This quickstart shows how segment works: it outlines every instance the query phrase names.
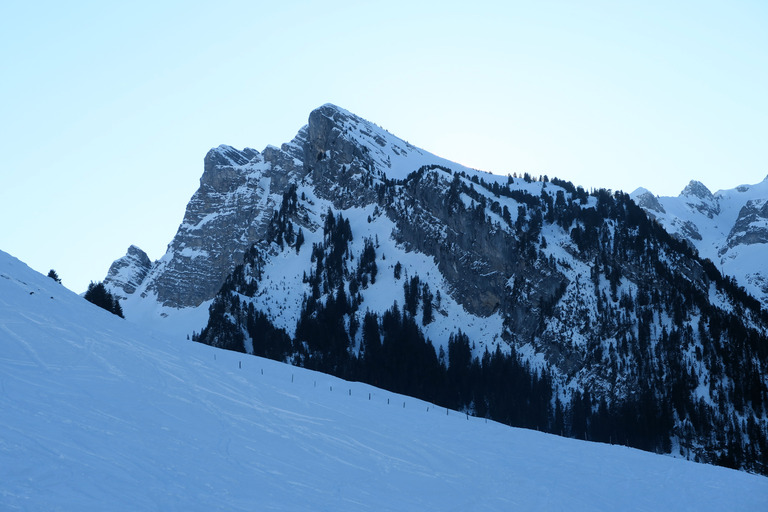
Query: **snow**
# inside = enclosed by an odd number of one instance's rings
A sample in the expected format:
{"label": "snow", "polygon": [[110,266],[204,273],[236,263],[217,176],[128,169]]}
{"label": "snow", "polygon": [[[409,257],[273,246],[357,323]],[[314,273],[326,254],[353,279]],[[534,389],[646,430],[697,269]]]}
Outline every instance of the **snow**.
{"label": "snow", "polygon": [[190,259],[194,259],[200,257],[208,258],[210,256],[208,251],[186,247],[177,254],[182,257]]}
{"label": "snow", "polygon": [[428,403],[259,358],[224,351],[151,332],[97,308],[8,255],[0,251],[0,433],[0,509],[5,510],[399,510],[765,510],[768,505],[768,478],[619,447],[572,440],[505,426],[434,407]]}
{"label": "snow", "polygon": [[197,307],[181,308],[175,308],[162,305],[157,298],[157,291],[143,291],[147,296],[143,299],[139,293],[132,294],[127,300],[122,302],[123,311],[127,322],[140,326],[146,330],[161,333],[165,337],[171,337],[181,339],[185,339],[194,332],[198,333],[207,325],[209,314],[209,308],[214,299],[206,300]]}
{"label": "snow", "polygon": [[346,138],[355,142],[362,147],[367,148],[369,156],[373,159],[378,169],[383,171],[389,179],[403,180],[409,174],[424,165],[441,165],[454,171],[461,171],[493,178],[492,174],[474,170],[442,158],[416,147],[372,123],[363,119],[340,107],[330,104],[326,104],[321,107],[326,112],[331,112],[335,122],[339,124]]}
{"label": "snow", "polygon": [[242,296],[241,300],[253,302],[256,308],[268,314],[276,327],[284,329],[293,337],[301,312],[304,294],[309,292],[309,286],[303,282],[304,271],[310,268],[311,261],[312,243],[322,238],[322,231],[318,237],[310,231],[307,239],[298,254],[293,250],[289,249],[278,253],[268,260],[263,270],[263,278],[258,284],[258,289],[255,297],[251,298]]}
{"label": "snow", "polygon": [[635,197],[645,194],[648,194],[655,195],[647,189],[643,187],[639,187],[631,193],[630,196],[634,198]]}

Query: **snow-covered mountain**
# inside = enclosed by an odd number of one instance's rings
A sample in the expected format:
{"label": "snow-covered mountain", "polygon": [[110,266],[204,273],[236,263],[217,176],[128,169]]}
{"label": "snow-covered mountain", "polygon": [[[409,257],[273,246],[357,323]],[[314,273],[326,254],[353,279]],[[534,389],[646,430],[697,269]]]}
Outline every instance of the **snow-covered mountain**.
{"label": "snow-covered mountain", "polygon": [[606,444],[584,442],[506,426],[436,407],[432,404],[273,361],[222,351],[177,337],[156,334],[101,310],[0,250],[0,506],[2,510],[46,511],[53,510],[336,510],[604,510],[764,510],[768,505],[768,478]]}
{"label": "snow-covered mountain", "polygon": [[[587,439],[621,442],[636,447],[762,472],[768,465],[768,340],[768,316],[753,299],[690,248],[653,223],[627,194],[598,190],[591,193],[560,179],[496,176],[445,161],[334,105],[325,105],[313,111],[292,142],[260,151],[219,146],[208,153],[202,178],[166,255],[148,268],[135,250],[114,265],[106,282],[124,300],[125,317],[146,325],[163,326],[213,346],[261,355],[369,383],[504,422]],[[703,200],[700,211],[714,206]]]}
{"label": "snow-covered mountain", "polygon": [[763,182],[753,185],[742,185],[733,189],[717,191],[714,195],[703,183],[693,181],[676,197],[657,197],[646,189],[638,189],[630,195],[649,215],[657,220],[671,233],[691,243],[702,257],[709,259],[725,274],[732,276],[751,294],[762,302],[764,308],[768,309],[768,176]]}
{"label": "snow-covered mountain", "polygon": [[[312,112],[307,125],[300,129],[294,140],[279,147],[269,146],[261,152],[248,148],[241,151],[225,145],[212,149],[205,157],[200,186],[189,202],[183,220],[165,255],[148,267],[146,254],[135,246],[130,247],[127,254],[114,262],[103,283],[124,300],[123,307],[128,317],[159,326],[185,329],[202,328],[206,315],[189,314],[190,308],[205,311],[226,278],[242,260],[243,255],[253,244],[267,239],[274,210],[279,208],[282,195],[291,184],[310,182],[339,205],[368,204],[376,197],[373,189],[347,186],[363,179],[370,180],[375,175],[392,179],[404,178],[409,172],[427,164],[438,164],[457,169],[465,168],[421,150],[341,108],[328,104]],[[156,321],[168,318],[176,319],[181,316],[186,318],[176,322]],[[333,150],[334,156],[332,165],[325,159]]]}

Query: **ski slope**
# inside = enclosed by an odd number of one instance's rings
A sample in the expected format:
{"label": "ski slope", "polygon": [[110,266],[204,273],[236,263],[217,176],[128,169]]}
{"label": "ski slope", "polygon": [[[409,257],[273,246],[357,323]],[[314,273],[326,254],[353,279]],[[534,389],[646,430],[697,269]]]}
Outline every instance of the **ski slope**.
{"label": "ski slope", "polygon": [[768,478],[615,446],[583,442],[505,426],[434,407],[427,403],[263,359],[223,351],[142,329],[94,306],[0,250],[0,511],[100,510],[330,510],[334,511],[483,510],[693,510],[768,510]]}

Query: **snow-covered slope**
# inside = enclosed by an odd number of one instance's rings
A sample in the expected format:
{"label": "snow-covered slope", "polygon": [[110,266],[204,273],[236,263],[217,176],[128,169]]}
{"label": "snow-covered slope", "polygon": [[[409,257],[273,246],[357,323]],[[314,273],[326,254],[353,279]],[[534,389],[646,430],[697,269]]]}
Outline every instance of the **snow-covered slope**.
{"label": "snow-covered slope", "polygon": [[768,478],[614,446],[576,441],[504,426],[437,408],[430,404],[267,360],[219,350],[177,338],[163,339],[92,305],[1,251],[0,255],[0,510],[514,510],[762,510],[768,507]]}
{"label": "snow-covered slope", "polygon": [[631,194],[632,198],[671,233],[692,243],[703,257],[711,260],[723,273],[734,277],[739,284],[768,308],[768,177],[760,183],[752,185],[741,185],[733,189],[716,191],[713,195],[701,182],[693,181],[676,197],[657,197],[642,187]]}

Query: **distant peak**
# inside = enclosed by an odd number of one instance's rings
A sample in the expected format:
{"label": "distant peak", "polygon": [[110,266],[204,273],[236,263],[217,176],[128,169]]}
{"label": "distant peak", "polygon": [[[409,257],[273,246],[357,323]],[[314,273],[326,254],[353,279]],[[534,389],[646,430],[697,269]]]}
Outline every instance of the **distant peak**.
{"label": "distant peak", "polygon": [[642,187],[640,187],[630,194],[630,197],[640,206],[648,210],[652,210],[661,213],[666,213],[658,198],[648,190]]}
{"label": "distant peak", "polygon": [[691,197],[695,197],[703,199],[709,199],[713,198],[713,194],[704,184],[700,182],[692,179],[689,183],[681,193],[681,196]]}
{"label": "distant peak", "polygon": [[652,192],[647,189],[643,187],[639,187],[630,194],[630,197],[634,198],[640,196],[648,194],[652,196],[654,195]]}

